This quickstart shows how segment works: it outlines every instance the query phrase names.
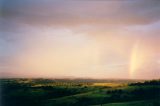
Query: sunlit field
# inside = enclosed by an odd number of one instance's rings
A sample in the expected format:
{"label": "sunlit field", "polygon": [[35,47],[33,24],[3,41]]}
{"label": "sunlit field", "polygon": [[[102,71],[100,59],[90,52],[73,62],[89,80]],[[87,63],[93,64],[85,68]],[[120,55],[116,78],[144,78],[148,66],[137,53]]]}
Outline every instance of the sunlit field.
{"label": "sunlit field", "polygon": [[1,79],[2,97],[3,105],[6,106],[156,106],[160,105],[160,80],[145,81],[141,80],[103,80],[81,79],[77,79],[73,80],[67,79]]}
{"label": "sunlit field", "polygon": [[122,83],[93,83],[92,86],[101,86],[106,87],[104,86],[111,87],[122,87],[128,84]]}

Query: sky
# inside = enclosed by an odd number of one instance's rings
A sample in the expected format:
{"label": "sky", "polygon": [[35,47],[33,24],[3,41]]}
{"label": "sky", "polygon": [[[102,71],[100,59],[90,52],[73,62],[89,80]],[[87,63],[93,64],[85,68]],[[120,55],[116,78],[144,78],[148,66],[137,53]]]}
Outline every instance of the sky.
{"label": "sky", "polygon": [[103,78],[144,79],[156,79],[160,78],[160,4],[160,0],[84,0],[11,0],[0,0],[0,77],[7,78],[21,78],[25,77],[44,78]]}

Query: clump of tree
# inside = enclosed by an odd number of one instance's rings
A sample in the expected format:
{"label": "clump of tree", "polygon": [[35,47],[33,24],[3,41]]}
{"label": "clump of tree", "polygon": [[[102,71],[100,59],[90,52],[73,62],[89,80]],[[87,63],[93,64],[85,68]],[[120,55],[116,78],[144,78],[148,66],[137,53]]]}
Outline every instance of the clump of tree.
{"label": "clump of tree", "polygon": [[150,85],[160,85],[160,80],[149,80],[151,81],[139,82],[129,84],[129,86],[137,86]]}

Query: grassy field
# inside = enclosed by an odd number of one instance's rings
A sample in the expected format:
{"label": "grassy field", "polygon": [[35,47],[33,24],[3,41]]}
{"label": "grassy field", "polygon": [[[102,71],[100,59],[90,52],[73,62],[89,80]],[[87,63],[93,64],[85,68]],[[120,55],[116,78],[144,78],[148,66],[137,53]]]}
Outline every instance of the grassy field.
{"label": "grassy field", "polygon": [[2,99],[2,106],[159,106],[160,104],[160,80],[148,81],[126,80],[101,80],[79,79],[71,80],[69,79],[0,79],[1,83],[2,93],[1,97]]}
{"label": "grassy field", "polygon": [[[129,102],[117,103],[113,103],[103,104],[102,106],[160,106],[160,101],[158,100],[145,100],[141,101],[135,101]],[[92,105],[95,106],[100,106],[102,105]]]}

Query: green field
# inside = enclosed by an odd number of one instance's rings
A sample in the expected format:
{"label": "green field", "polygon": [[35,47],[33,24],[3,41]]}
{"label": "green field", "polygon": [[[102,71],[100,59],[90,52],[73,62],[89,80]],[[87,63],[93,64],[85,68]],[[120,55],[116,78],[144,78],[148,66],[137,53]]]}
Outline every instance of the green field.
{"label": "green field", "polygon": [[[139,101],[129,102],[115,103],[103,104],[102,106],[160,106],[160,101],[158,100],[142,100],[144,101]],[[95,106],[100,106],[102,105],[92,105]]]}
{"label": "green field", "polygon": [[160,106],[160,80],[145,81],[135,80],[104,80],[82,79],[49,79],[1,79],[1,85],[2,91],[1,95],[2,101],[2,106]]}

